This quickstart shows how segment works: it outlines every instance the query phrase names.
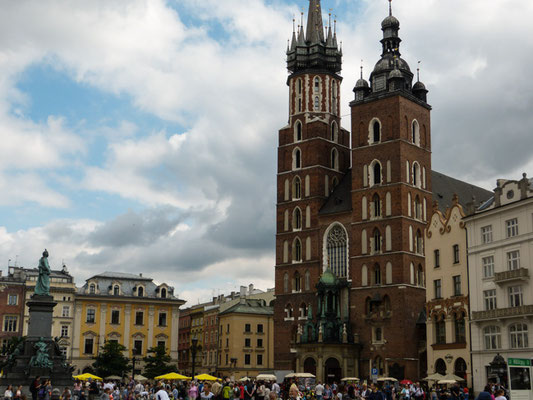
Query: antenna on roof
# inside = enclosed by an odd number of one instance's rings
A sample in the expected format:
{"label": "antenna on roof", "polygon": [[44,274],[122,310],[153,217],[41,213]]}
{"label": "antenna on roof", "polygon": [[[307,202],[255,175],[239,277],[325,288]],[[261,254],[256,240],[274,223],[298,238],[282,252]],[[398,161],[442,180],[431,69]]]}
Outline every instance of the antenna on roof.
{"label": "antenna on roof", "polygon": [[361,59],[361,64],[360,68],[361,74],[361,79],[363,79],[363,59]]}
{"label": "antenna on roof", "polygon": [[420,66],[421,62],[419,59],[418,63],[417,72],[417,81],[420,81]]}

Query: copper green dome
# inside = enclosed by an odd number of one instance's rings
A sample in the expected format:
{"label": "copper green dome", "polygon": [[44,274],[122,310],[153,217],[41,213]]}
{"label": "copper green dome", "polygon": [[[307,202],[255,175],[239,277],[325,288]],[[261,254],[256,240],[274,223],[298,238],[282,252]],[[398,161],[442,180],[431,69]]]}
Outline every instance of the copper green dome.
{"label": "copper green dome", "polygon": [[332,272],[329,268],[327,268],[322,275],[319,282],[322,283],[326,285],[334,285],[338,283],[338,279]]}

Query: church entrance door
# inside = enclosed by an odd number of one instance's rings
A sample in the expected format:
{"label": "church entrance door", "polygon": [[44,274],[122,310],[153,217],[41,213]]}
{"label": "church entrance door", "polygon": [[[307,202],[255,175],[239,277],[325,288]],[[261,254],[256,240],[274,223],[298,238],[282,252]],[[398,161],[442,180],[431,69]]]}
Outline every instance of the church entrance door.
{"label": "church entrance door", "polygon": [[327,359],[324,367],[325,369],[324,379],[327,383],[331,384],[335,382],[339,383],[342,378],[342,371],[338,360],[334,358]]}

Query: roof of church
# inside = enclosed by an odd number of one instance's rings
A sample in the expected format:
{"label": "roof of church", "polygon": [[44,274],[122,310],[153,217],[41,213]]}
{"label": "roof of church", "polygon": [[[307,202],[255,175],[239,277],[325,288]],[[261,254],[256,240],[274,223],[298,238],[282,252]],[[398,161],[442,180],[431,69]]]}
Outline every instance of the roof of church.
{"label": "roof of church", "polygon": [[[492,196],[493,192],[484,189],[466,182],[456,179],[432,170],[431,180],[432,179],[433,200],[438,202],[439,208],[444,213],[453,203],[453,198],[454,194],[458,195],[461,206],[465,207],[467,203],[472,201],[473,196],[477,204],[484,202]],[[320,210],[320,215],[348,212],[352,210],[351,197],[351,168],[344,176],[339,184],[333,191]]]}

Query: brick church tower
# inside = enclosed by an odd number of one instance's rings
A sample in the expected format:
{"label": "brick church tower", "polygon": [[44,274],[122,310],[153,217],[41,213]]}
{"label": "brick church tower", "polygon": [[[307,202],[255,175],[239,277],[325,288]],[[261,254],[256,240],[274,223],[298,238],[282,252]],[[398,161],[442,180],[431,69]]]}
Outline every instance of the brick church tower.
{"label": "brick church tower", "polygon": [[416,378],[426,365],[420,354],[426,348],[420,333],[426,332],[416,324],[424,320],[422,313],[425,299],[423,240],[427,214],[431,201],[430,107],[426,102],[427,91],[421,81],[412,85],[413,75],[408,65],[400,56],[399,22],[391,13],[383,22],[382,55],[370,77],[370,84],[361,77],[354,88],[355,100],[350,103],[352,111],[352,139],[340,123],[341,51],[331,24],[325,32],[322,23],[320,0],[311,0],[306,28],[299,26],[287,51],[289,98],[289,122],[279,133],[277,191],[275,338],[275,369],[314,373],[320,381],[337,381],[343,376],[369,377],[371,368],[377,368],[379,375]]}

